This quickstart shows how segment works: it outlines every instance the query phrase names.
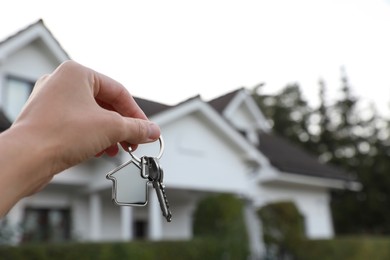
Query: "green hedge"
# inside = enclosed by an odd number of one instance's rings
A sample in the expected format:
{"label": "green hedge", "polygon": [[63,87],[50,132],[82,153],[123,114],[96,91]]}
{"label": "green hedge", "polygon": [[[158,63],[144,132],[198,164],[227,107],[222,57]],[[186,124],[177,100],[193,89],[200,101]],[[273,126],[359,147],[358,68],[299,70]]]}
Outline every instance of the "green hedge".
{"label": "green hedge", "polygon": [[162,260],[183,259],[184,260],[211,259],[247,259],[249,254],[248,249],[248,242],[243,215],[243,202],[234,196],[225,194],[208,197],[200,201],[194,216],[194,228],[195,238],[190,241],[164,241],[158,242],[142,241],[138,241],[115,243],[78,243],[56,244],[36,244],[24,245],[13,247],[9,246],[0,247],[0,260],[22,260],[26,259],[31,260],[72,260],[76,259],[89,260],[112,260],[121,259]]}
{"label": "green hedge", "polygon": [[302,245],[296,248],[295,253],[296,259],[303,260],[332,260],[336,259],[349,260],[385,260],[390,259],[390,237],[342,237],[340,238],[325,240],[308,240],[303,242]]}
{"label": "green hedge", "polygon": [[89,243],[55,244],[42,244],[15,246],[4,246],[0,247],[0,259],[3,260],[62,260],[73,260],[77,259],[90,260],[117,260],[128,259],[159,260],[186,259],[190,260],[201,259],[226,259],[246,259],[238,256],[228,248],[225,247],[221,241],[214,239],[195,239],[191,241],[149,242],[145,241],[125,243],[126,242],[108,243]]}
{"label": "green hedge", "polygon": [[336,259],[349,260],[385,260],[390,259],[390,237],[343,237],[325,240],[310,240],[305,238],[304,234],[303,217],[292,202],[277,202],[265,206],[257,212],[262,221],[263,225],[263,238],[268,250],[268,255],[269,259],[286,259],[309,260],[332,260]]}
{"label": "green hedge", "polygon": [[[220,240],[212,239],[197,239],[190,241],[151,242],[111,243],[46,244],[26,245],[14,247],[6,246],[0,247],[0,260],[53,260],[94,259],[99,260],[134,259],[147,260],[184,259],[188,260],[203,259],[246,259],[245,255],[238,255],[236,251],[225,246]],[[295,248],[295,259],[302,260],[332,260],[336,259],[351,260],[373,260],[390,259],[390,237],[344,237],[328,240],[307,240],[302,242],[299,247]]]}

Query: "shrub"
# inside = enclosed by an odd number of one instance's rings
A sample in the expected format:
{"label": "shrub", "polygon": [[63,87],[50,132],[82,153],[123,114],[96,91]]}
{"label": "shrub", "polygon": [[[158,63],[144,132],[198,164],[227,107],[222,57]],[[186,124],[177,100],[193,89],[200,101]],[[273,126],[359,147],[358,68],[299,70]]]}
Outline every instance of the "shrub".
{"label": "shrub", "polygon": [[301,246],[295,250],[296,254],[296,259],[303,260],[309,260],[313,259],[320,260],[331,260],[335,259],[352,260],[381,259],[390,259],[390,239],[387,237],[361,237],[357,236],[355,237],[341,237],[333,239],[323,240],[306,240]]}
{"label": "shrub", "polygon": [[0,219],[0,245],[10,245],[15,243],[16,241],[15,239],[21,231],[21,228],[17,225],[9,223],[9,221],[7,217]]}
{"label": "shrub", "polygon": [[230,259],[244,259],[248,254],[248,238],[243,213],[244,205],[242,201],[233,195],[227,194],[220,194],[207,197],[200,201],[194,214],[194,236],[196,237],[216,239],[222,243],[226,250],[231,252],[235,257],[231,255],[225,257],[230,257]]}
{"label": "shrub", "polygon": [[293,202],[278,202],[264,206],[257,211],[263,225],[263,239],[267,249],[268,254],[275,255],[278,259],[283,258],[289,255],[296,255],[295,250],[301,247],[301,245],[305,238],[304,231],[304,219]]}
{"label": "shrub", "polygon": [[[35,244],[16,246],[6,246],[0,247],[0,259],[9,260],[50,260],[54,259],[59,260],[72,260],[76,259],[91,260],[114,260],[131,259],[154,260],[189,259],[187,260],[208,259],[222,259],[226,253],[230,254],[230,251],[226,252],[226,248],[222,247],[220,241],[208,239],[198,239],[191,241],[175,241],[153,242],[144,241],[134,242],[100,243],[80,243],[58,244]],[[244,259],[240,257],[232,259]]]}

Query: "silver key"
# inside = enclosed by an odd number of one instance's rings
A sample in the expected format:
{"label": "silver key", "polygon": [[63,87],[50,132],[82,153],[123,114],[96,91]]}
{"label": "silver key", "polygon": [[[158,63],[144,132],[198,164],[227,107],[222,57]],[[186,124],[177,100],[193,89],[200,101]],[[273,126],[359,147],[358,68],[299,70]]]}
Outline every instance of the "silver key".
{"label": "silver key", "polygon": [[164,175],[163,170],[160,165],[158,159],[154,157],[145,157],[146,169],[145,168],[146,174],[145,173],[145,172],[142,174],[146,175],[147,173],[148,178],[152,183],[153,186],[156,191],[157,196],[159,201],[160,207],[162,211],[162,215],[165,217],[168,222],[171,222],[172,215],[169,208],[169,205],[165,191],[163,183],[163,179]]}

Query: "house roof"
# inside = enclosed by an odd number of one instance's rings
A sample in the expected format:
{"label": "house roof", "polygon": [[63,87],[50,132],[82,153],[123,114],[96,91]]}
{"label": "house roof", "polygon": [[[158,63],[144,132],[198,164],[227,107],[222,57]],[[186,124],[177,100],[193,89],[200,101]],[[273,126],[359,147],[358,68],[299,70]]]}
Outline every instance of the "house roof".
{"label": "house roof", "polygon": [[[40,19],[35,22],[4,39],[4,40],[0,41],[0,52],[1,56],[5,55],[4,52],[6,53],[14,50],[14,48],[18,48],[20,46],[17,44],[12,44],[12,42],[18,41],[18,38],[29,41],[34,38],[38,36],[44,41],[48,48],[52,50],[60,61],[71,59],[67,52],[63,49],[61,45],[53,35],[44,23],[42,19]],[[26,44],[23,41],[18,44]]]}
{"label": "house roof", "polygon": [[230,102],[236,95],[239,92],[244,88],[239,88],[226,94],[209,101],[208,103],[218,112],[221,114]]}
{"label": "house roof", "polygon": [[[355,179],[339,168],[326,164],[320,163],[316,157],[284,138],[273,133],[268,133],[262,132],[259,134],[260,144],[257,148],[261,153],[265,155],[273,166],[283,172],[297,174],[314,177],[318,177],[341,180],[344,181],[351,181]],[[155,115],[170,108],[174,108],[194,99],[193,97],[174,106],[169,106],[150,101],[143,99],[136,98],[136,100],[145,112],[147,116]],[[221,113],[221,112],[241,89],[238,89],[208,102],[217,112]]]}
{"label": "house roof", "polygon": [[[288,140],[269,131],[261,131],[259,135],[260,144],[257,148],[268,158],[271,164],[282,172],[317,177],[336,179],[346,181],[354,180],[353,176],[350,175],[338,168],[327,164],[320,163],[317,157],[307,152],[303,149],[292,143]],[[221,115],[229,104],[244,88],[240,88],[209,101],[209,104],[215,108]]]}
{"label": "house roof", "polygon": [[23,33],[23,32],[28,30],[38,24],[42,24],[43,26],[43,21],[44,20],[40,19],[39,20],[31,24],[11,35],[1,41],[0,42],[0,47],[6,43],[7,42],[15,38],[19,35]]}
{"label": "house roof", "polygon": [[141,98],[137,97],[134,97],[135,100],[140,107],[148,117],[151,116],[152,116],[165,110],[170,108],[171,106],[159,103]]}
{"label": "house roof", "polygon": [[353,176],[340,169],[329,164],[320,163],[316,157],[284,138],[274,133],[259,133],[260,142],[259,149],[269,160],[271,164],[282,172],[293,173],[315,177],[319,177],[343,180],[344,181],[351,181],[356,179]]}
{"label": "house roof", "polygon": [[[353,176],[338,168],[328,164],[324,164],[319,162],[317,157],[307,152],[295,144],[286,139],[274,133],[269,133],[261,132],[259,135],[260,144],[257,148],[260,152],[266,156],[272,165],[282,172],[297,174],[314,177],[319,177],[349,181],[356,180]],[[196,96],[180,103],[174,106],[170,106],[140,98],[135,98],[136,101],[143,110],[147,116],[152,116],[171,108],[175,108],[196,98],[199,99],[199,96]],[[221,114],[228,104],[242,88],[241,88],[216,98],[208,102],[208,104]]]}

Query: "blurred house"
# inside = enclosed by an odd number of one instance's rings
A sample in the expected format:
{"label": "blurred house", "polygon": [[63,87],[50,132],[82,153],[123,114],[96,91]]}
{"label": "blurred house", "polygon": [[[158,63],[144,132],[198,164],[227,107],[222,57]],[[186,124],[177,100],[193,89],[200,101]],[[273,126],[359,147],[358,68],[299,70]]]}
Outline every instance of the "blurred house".
{"label": "blurred house", "polygon": [[[245,214],[253,252],[258,253],[262,250],[261,237],[261,225],[256,216],[256,209],[268,203],[279,201],[293,201],[305,218],[306,235],[310,238],[331,238],[334,234],[329,203],[331,189],[353,188],[359,185],[343,172],[335,168],[319,163],[317,159],[273,133],[263,115],[247,90],[241,88],[207,102],[197,96],[173,106],[139,98],[135,99],[149,118],[161,126],[165,144],[165,150],[161,161],[165,174],[164,182],[173,217],[172,222],[168,224],[162,216],[154,190],[150,188],[149,203],[144,207],[118,207],[111,202],[112,182],[106,179],[106,173],[129,159],[129,155],[125,153],[113,158],[105,157],[92,159],[57,175],[42,192],[22,200],[10,211],[7,218],[9,223],[18,224],[23,223],[23,232],[14,238],[15,242],[36,240],[49,241],[61,241],[75,239],[81,241],[98,241],[142,239],[158,240],[173,239],[192,239],[192,216],[199,199],[207,195],[217,193],[234,193],[246,202]],[[41,75],[52,72],[61,62],[70,58],[40,19],[31,25],[0,42],[0,130],[5,131],[16,117],[32,90],[34,83]],[[160,146],[156,143],[140,146],[136,152],[137,156],[157,154]]]}

